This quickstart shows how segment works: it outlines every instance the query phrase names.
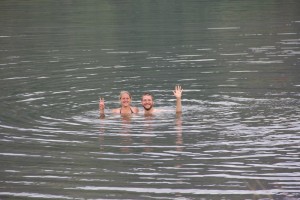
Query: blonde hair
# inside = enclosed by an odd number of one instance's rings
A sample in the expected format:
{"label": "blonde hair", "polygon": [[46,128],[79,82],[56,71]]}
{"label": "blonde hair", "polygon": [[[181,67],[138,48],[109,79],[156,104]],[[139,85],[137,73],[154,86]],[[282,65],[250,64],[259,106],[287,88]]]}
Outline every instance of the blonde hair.
{"label": "blonde hair", "polygon": [[127,91],[121,91],[120,94],[119,98],[120,100],[123,94],[128,94],[131,100],[132,98],[131,94]]}

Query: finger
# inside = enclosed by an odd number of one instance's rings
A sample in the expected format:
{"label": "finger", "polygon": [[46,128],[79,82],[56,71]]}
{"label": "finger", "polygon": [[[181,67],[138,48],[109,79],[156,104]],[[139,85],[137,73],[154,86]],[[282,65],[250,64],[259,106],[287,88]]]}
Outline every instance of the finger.
{"label": "finger", "polygon": [[181,86],[179,86],[179,89],[182,93],[183,90]]}

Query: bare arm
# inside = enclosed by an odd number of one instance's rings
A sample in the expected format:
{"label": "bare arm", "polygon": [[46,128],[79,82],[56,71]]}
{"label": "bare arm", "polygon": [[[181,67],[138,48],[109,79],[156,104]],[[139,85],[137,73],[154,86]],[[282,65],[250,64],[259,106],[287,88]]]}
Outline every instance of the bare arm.
{"label": "bare arm", "polygon": [[100,98],[99,103],[99,109],[100,119],[101,119],[105,118],[105,114],[104,109],[105,109],[104,98]]}
{"label": "bare arm", "polygon": [[175,87],[175,91],[174,89],[173,93],[176,98],[176,113],[181,113],[182,111],[182,107],[181,98],[183,89],[182,89],[180,85],[176,85]]}

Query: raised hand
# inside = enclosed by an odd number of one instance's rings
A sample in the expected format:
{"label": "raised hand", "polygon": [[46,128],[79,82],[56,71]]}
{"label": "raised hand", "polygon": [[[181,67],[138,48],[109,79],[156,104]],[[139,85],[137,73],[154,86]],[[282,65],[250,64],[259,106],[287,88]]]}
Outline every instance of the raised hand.
{"label": "raised hand", "polygon": [[181,98],[183,89],[182,89],[180,85],[176,85],[175,87],[175,91],[174,89],[173,93],[176,98],[176,99],[180,99]]}
{"label": "raised hand", "polygon": [[103,111],[105,107],[104,98],[100,98],[99,103],[99,110]]}

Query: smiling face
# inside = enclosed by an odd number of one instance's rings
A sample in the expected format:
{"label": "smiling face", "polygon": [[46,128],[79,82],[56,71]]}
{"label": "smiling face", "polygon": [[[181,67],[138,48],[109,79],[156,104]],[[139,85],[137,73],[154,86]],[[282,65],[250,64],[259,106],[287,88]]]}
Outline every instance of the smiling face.
{"label": "smiling face", "polygon": [[142,105],[146,111],[148,111],[152,109],[153,108],[153,104],[154,104],[152,95],[148,93],[145,93],[142,97]]}
{"label": "smiling face", "polygon": [[121,92],[120,97],[120,102],[122,107],[126,107],[130,106],[131,101],[131,97],[129,93],[127,92]]}

